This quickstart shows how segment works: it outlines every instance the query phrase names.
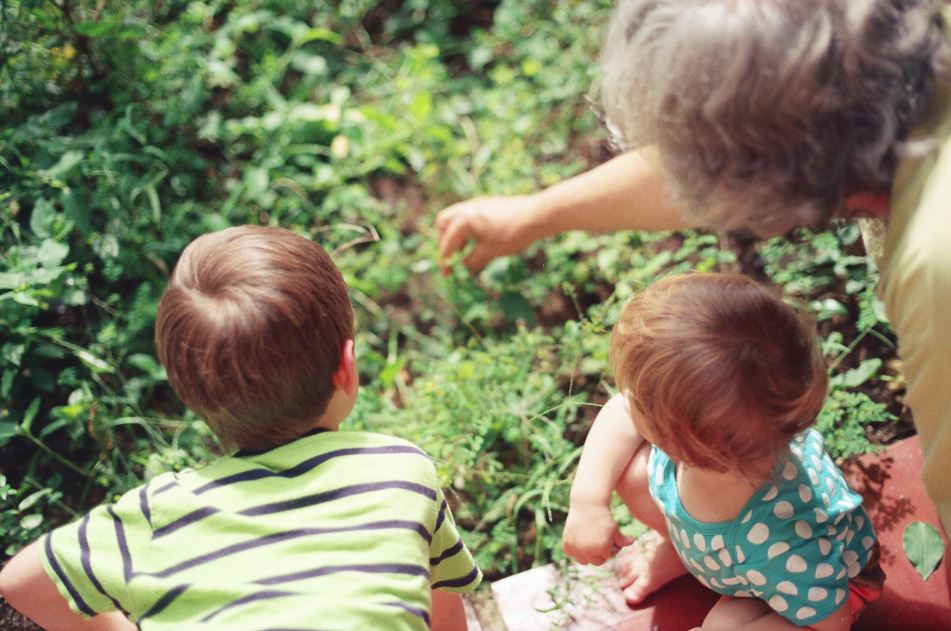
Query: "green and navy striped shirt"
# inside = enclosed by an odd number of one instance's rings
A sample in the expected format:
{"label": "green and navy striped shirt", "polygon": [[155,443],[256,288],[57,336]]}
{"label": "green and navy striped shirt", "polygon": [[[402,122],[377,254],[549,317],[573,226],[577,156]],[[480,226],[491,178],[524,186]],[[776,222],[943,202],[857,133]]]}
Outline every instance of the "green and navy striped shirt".
{"label": "green and navy striped shirt", "polygon": [[55,530],[42,540],[44,568],[74,610],[87,615],[119,609],[144,630],[197,628],[239,630],[428,629],[431,588],[467,593],[481,582],[480,572],[458,534],[429,456],[413,444],[391,436],[346,431],[315,433],[261,454],[240,454],[218,460],[205,468],[161,475],[122,496],[116,503],[99,507],[75,522]]}

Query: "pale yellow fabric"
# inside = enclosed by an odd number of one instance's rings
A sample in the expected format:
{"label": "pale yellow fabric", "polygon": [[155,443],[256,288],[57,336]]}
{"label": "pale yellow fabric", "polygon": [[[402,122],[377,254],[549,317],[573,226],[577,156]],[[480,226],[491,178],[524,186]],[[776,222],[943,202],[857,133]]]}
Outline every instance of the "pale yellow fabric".
{"label": "pale yellow fabric", "polygon": [[[924,459],[922,476],[928,492],[937,505],[945,530],[951,533],[951,81],[939,83],[936,95],[913,137],[933,146],[920,157],[904,160],[899,166],[894,185],[883,259],[880,264],[881,274],[880,294],[899,341],[899,352],[907,385],[906,402],[911,409],[920,438]],[[945,23],[951,23],[951,11],[945,9]]]}

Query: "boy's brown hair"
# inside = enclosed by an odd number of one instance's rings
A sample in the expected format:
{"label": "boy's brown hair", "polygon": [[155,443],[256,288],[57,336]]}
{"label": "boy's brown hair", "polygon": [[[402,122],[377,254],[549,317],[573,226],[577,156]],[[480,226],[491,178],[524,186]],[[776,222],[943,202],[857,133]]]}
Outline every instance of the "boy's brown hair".
{"label": "boy's brown hair", "polygon": [[182,253],[158,308],[155,332],[157,351],[173,388],[186,405],[205,419],[226,447],[261,449],[292,440],[312,427],[325,410],[334,391],[332,379],[339,366],[343,343],[353,337],[353,316],[345,282],[328,254],[317,244],[286,229],[251,226],[241,226],[203,235],[192,242]]}
{"label": "boy's brown hair", "polygon": [[813,423],[821,408],[827,385],[826,368],[811,325],[777,295],[742,275],[693,273],[664,278],[628,300],[611,337],[611,358],[619,390],[625,392],[633,409],[642,415],[653,440],[674,459],[696,467],[721,471],[736,468],[783,451],[793,437]]}

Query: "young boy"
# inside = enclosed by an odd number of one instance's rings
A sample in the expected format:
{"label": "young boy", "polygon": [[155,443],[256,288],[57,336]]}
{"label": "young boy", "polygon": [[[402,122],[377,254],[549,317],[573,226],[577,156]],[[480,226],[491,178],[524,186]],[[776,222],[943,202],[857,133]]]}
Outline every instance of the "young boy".
{"label": "young boy", "polygon": [[336,431],[353,408],[359,386],[353,341],[353,317],[343,278],[326,252],[314,243],[285,229],[244,226],[204,235],[186,247],[158,308],[155,342],[170,383],[183,401],[206,420],[225,446],[240,450],[199,470],[165,474],[49,534],[20,552],[0,574],[0,593],[14,607],[47,629],[326,629],[466,629],[460,595],[477,587],[482,575],[458,535],[429,457],[410,442],[378,434]]}
{"label": "young boy", "polygon": [[875,532],[858,496],[850,491],[840,471],[824,452],[822,437],[811,428],[820,410],[827,385],[825,364],[810,327],[779,297],[743,276],[728,274],[686,274],[658,281],[626,303],[611,338],[611,358],[620,392],[603,407],[588,435],[572,490],[563,546],[568,554],[582,562],[599,564],[631,540],[620,534],[608,508],[612,490],[617,490],[635,517],[662,534],[621,570],[621,584],[628,602],[636,604],[670,580],[688,572],[722,596],[704,621],[703,629],[814,629],[818,631],[846,631],[867,602],[877,599],[884,577],[879,567]]}

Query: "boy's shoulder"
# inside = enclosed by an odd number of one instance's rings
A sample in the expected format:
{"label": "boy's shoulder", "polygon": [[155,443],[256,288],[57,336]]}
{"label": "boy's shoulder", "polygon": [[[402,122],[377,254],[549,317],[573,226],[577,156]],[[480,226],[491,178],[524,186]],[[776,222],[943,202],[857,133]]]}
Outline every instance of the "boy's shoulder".
{"label": "boy's shoulder", "polygon": [[289,443],[264,452],[243,455],[239,453],[219,458],[204,465],[158,475],[145,484],[129,491],[128,495],[143,495],[150,499],[157,496],[174,495],[176,490],[202,494],[221,487],[253,480],[299,478],[332,462],[357,466],[366,466],[372,462],[379,465],[379,460],[404,457],[399,462],[400,474],[406,476],[423,476],[428,481],[435,478],[435,467],[430,456],[413,442],[396,436],[355,430],[328,431],[306,436]]}
{"label": "boy's shoulder", "polygon": [[420,447],[411,441],[394,435],[358,430],[339,430],[335,432],[329,432],[325,435],[339,441],[344,442],[364,443],[375,445],[397,445],[414,448],[425,454],[425,452]]}
{"label": "boy's shoulder", "polygon": [[431,462],[430,456],[420,447],[411,441],[403,438],[392,435],[358,430],[340,430],[329,432],[324,432],[314,436],[309,436],[289,444],[288,455],[295,452],[302,455],[319,453],[336,454],[359,454],[370,455],[414,454],[421,456],[426,460]]}

